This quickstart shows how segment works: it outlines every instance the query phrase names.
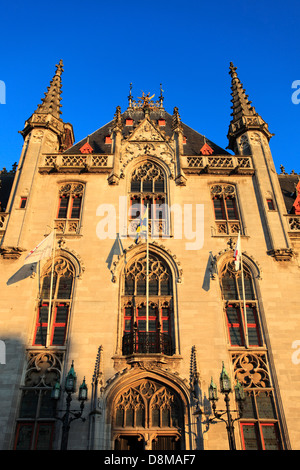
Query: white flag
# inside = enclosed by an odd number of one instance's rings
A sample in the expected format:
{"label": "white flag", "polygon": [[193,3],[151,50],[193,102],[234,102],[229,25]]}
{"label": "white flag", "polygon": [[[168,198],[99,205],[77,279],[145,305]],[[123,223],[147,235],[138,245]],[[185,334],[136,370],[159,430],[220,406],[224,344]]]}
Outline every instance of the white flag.
{"label": "white flag", "polygon": [[54,235],[54,231],[53,231],[41,242],[32,250],[28,254],[25,259],[24,264],[31,264],[39,261],[42,259],[51,257],[51,254],[53,246]]}
{"label": "white flag", "polygon": [[238,234],[238,237],[236,245],[234,252],[235,269],[237,272],[240,268],[241,258],[241,246],[240,235],[240,231]]}

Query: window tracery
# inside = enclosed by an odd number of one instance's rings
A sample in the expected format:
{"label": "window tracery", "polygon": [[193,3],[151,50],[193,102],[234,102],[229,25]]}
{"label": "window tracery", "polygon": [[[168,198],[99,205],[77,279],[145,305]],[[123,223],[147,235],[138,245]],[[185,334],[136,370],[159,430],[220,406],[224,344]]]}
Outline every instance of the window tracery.
{"label": "window tracery", "polygon": [[235,377],[244,387],[246,396],[243,408],[243,413],[240,425],[243,448],[246,450],[278,450],[282,449],[278,417],[275,400],[275,396],[268,364],[268,361],[266,352],[245,352],[232,354],[232,359]]}
{"label": "window tracery", "polygon": [[147,428],[171,428],[178,429],[181,425],[182,417],[182,413],[180,400],[176,393],[168,387],[151,380],[144,380],[134,387],[131,387],[121,394],[117,401],[115,406],[114,423],[115,428],[140,427]]}
{"label": "window tracery", "polygon": [[260,324],[258,304],[254,287],[252,274],[247,265],[243,262],[245,302],[245,310],[244,307],[243,288],[241,271],[235,271],[234,262],[229,261],[223,265],[221,273],[221,284],[227,323],[228,335],[231,346],[242,347],[247,346],[252,347],[263,346],[263,338]]}
{"label": "window tracery", "polygon": [[168,225],[168,220],[166,180],[163,170],[155,163],[151,161],[147,161],[133,171],[130,184],[130,199],[129,222],[129,233],[134,235],[140,218],[144,211],[148,210],[149,228],[149,233],[152,237],[167,236],[169,232]]}
{"label": "window tracery", "polygon": [[22,392],[18,417],[17,422],[14,449],[21,450],[51,450],[55,423],[55,415],[56,409],[51,396],[52,388],[56,382],[61,380],[63,353],[58,353],[54,354],[49,352],[38,353],[33,351],[28,354],[27,370],[25,375],[24,384],[21,388]]}
{"label": "window tracery", "polygon": [[122,299],[123,319],[123,354],[127,355],[134,352],[147,353],[155,353],[162,352],[171,356],[173,351],[172,340],[174,331],[173,318],[173,297],[172,276],[170,270],[166,264],[161,258],[151,252],[149,255],[149,272],[148,281],[149,285],[148,306],[148,317],[147,314],[147,302],[146,289],[147,277],[146,275],[147,265],[146,253],[135,259],[126,269],[124,277],[124,291]]}
{"label": "window tracery", "polygon": [[[50,303],[51,281],[51,277],[52,265],[48,266],[41,279],[41,285],[40,300],[37,315],[33,344],[44,346],[48,345],[57,346],[64,346],[65,343],[70,312],[75,271],[73,264],[65,258],[60,256],[56,258],[53,271],[52,292],[51,302]],[[47,337],[47,332],[51,334]]]}
{"label": "window tracery", "polygon": [[235,352],[231,352],[235,380],[243,385],[246,395],[240,426],[242,445],[245,450],[270,450],[281,449],[281,441],[279,424],[275,401],[275,393],[269,367],[267,349],[264,341],[260,318],[259,307],[252,272],[248,265],[243,261],[243,279],[241,271],[236,271],[234,261],[228,260],[223,266],[220,273],[220,278],[230,346],[235,348]]}
{"label": "window tracery", "polygon": [[75,182],[73,183],[67,183],[61,186],[59,192],[59,201],[56,220],[55,221],[55,227],[58,233],[71,234],[78,234],[80,230],[80,222],[82,209],[82,205],[84,189],[84,184]]}
{"label": "window tracery", "polygon": [[243,229],[239,212],[236,190],[235,186],[230,184],[216,184],[211,187],[211,195],[213,203],[215,219],[216,229],[216,234],[236,234]]}

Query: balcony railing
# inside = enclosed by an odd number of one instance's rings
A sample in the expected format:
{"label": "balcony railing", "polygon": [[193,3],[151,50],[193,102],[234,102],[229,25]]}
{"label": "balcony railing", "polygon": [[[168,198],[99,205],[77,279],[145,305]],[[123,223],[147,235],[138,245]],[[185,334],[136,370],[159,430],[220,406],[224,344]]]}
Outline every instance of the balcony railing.
{"label": "balcony railing", "polygon": [[80,232],[80,219],[74,219],[76,218],[70,219],[64,219],[60,218],[62,219],[55,219],[55,228],[58,234],[71,235],[78,235]]}
{"label": "balcony railing", "polygon": [[215,225],[216,225],[216,229],[214,235],[225,235],[238,234],[238,233],[240,229],[240,224],[239,220],[216,220]]}
{"label": "balcony railing", "polygon": [[86,155],[82,154],[78,155],[60,154],[50,154],[41,156],[41,163],[39,167],[40,173],[47,173],[55,171],[65,173],[76,173],[84,171],[89,172],[108,172],[111,170],[113,163],[113,156],[111,155],[94,154]]}
{"label": "balcony railing", "polygon": [[122,344],[122,355],[128,355],[136,353],[143,354],[152,354],[159,353],[171,356],[173,355],[172,340],[169,334],[161,333],[160,331],[150,332],[140,331],[134,330],[133,332],[124,334]]}
{"label": "balcony railing", "polygon": [[292,214],[287,214],[286,217],[287,217],[288,227],[289,236],[292,238],[295,238],[299,239],[300,237],[300,215]]}
{"label": "balcony railing", "polygon": [[[170,236],[170,233],[168,221],[165,219],[156,219],[152,218],[154,219],[149,219],[148,224],[148,229],[149,237],[153,238],[168,237]],[[139,217],[135,219],[129,219],[128,226],[128,236],[133,237],[133,239],[136,235],[136,231],[140,221]]]}
{"label": "balcony railing", "polygon": [[292,215],[291,217],[289,214],[288,219],[289,230],[293,232],[300,232],[300,216],[296,215]]}
{"label": "balcony railing", "polygon": [[254,169],[251,156],[235,155],[206,156],[202,155],[200,156],[186,156],[182,157],[184,171],[187,173],[205,173],[228,174],[234,173],[241,174],[250,174],[250,175],[254,173]]}

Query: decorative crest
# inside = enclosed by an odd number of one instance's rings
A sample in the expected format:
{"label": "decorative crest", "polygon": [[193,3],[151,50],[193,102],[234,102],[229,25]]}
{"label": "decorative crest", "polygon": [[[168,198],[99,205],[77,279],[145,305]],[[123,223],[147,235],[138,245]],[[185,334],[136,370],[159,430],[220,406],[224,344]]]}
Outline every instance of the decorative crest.
{"label": "decorative crest", "polygon": [[154,101],[155,93],[150,96],[150,92],[146,94],[142,90],[142,96],[138,97],[138,99],[134,100],[131,92],[132,90],[132,83],[130,83],[130,90],[128,98],[128,102],[129,108],[137,109],[150,110],[148,109],[155,110],[163,109],[163,102],[164,98],[162,94],[163,92],[161,83],[160,86],[160,95],[158,100]]}

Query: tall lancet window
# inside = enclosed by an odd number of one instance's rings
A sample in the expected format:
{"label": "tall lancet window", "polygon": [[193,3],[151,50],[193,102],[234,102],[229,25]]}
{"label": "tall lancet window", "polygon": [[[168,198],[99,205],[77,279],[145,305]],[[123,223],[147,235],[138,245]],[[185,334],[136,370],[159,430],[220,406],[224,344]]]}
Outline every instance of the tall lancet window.
{"label": "tall lancet window", "polygon": [[133,171],[130,183],[129,231],[134,234],[140,217],[145,209],[148,208],[149,228],[152,237],[157,237],[169,234],[168,221],[166,179],[163,171],[160,166],[151,161],[147,161]]}
{"label": "tall lancet window", "polygon": [[59,192],[59,199],[56,218],[55,221],[55,225],[57,233],[72,234],[74,235],[79,233],[81,227],[82,209],[84,189],[84,184],[75,182],[72,182],[61,185]]}
{"label": "tall lancet window", "polygon": [[258,304],[255,292],[253,280],[251,272],[247,265],[243,264],[243,277],[241,271],[235,271],[235,266],[233,262],[229,262],[224,265],[221,275],[221,280],[222,292],[225,305],[227,327],[228,331],[228,338],[231,346],[246,346],[253,347],[262,346],[263,342],[260,325],[258,308]]}
{"label": "tall lancet window", "polygon": [[[65,344],[72,297],[73,285],[75,274],[74,266],[65,258],[59,256],[55,261],[53,272],[52,288],[51,289],[52,269],[51,263],[46,270],[42,278],[41,283],[40,301],[38,309],[34,335],[33,344],[45,346],[45,345],[62,346]],[[52,296],[50,293],[52,290]]]}
{"label": "tall lancet window", "polygon": [[123,334],[122,351],[124,355],[135,353],[163,353],[167,355],[173,355],[173,349],[174,325],[173,320],[173,297],[172,276],[170,270],[164,261],[159,257],[151,252],[149,255],[149,261],[148,280],[146,275],[147,271],[147,265],[146,252],[134,260],[126,269],[124,283],[124,293],[122,297],[123,321]]}
{"label": "tall lancet window", "polygon": [[240,426],[242,448],[246,450],[276,450],[282,448],[280,426],[275,396],[276,396],[269,365],[267,345],[262,332],[259,310],[259,305],[256,294],[256,290],[252,272],[249,266],[243,261],[243,271],[235,271],[235,262],[229,261],[223,267],[221,274],[221,283],[230,349],[235,379],[243,385],[245,392],[245,398]]}
{"label": "tall lancet window", "polygon": [[211,187],[211,194],[214,210],[216,230],[216,234],[233,234],[238,233],[239,230],[243,230],[238,204],[238,200],[235,186],[230,184],[217,184]]}

